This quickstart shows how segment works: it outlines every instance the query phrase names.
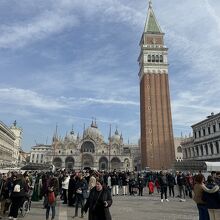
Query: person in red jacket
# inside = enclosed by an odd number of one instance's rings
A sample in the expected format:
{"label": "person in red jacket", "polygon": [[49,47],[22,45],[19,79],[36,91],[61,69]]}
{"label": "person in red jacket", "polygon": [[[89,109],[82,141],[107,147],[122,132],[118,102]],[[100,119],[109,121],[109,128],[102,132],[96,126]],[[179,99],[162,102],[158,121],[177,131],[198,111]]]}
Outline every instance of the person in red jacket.
{"label": "person in red jacket", "polygon": [[149,194],[153,194],[154,192],[154,184],[152,180],[150,180],[148,184],[149,190]]}

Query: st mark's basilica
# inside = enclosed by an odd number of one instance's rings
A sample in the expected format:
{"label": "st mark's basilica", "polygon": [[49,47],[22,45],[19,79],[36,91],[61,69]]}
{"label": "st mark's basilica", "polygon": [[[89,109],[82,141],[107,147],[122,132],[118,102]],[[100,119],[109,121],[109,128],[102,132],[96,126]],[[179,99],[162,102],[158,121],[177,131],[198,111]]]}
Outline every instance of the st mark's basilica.
{"label": "st mark's basilica", "polygon": [[104,139],[104,137],[98,127],[96,121],[92,121],[91,125],[87,128],[84,128],[82,138],[80,135],[76,135],[73,130],[67,135],[63,138],[58,137],[54,134],[52,146],[45,146],[38,145],[32,148],[31,158],[32,162],[38,163],[40,162],[35,159],[39,158],[43,158],[42,163],[48,163],[52,161],[53,165],[57,168],[75,169],[79,169],[90,168],[100,170],[133,170],[136,166],[137,170],[140,165],[140,149],[138,145],[128,144],[130,143],[125,144],[123,140],[122,134],[119,134],[117,127],[115,131],[111,135],[111,127],[110,129],[107,143]]}

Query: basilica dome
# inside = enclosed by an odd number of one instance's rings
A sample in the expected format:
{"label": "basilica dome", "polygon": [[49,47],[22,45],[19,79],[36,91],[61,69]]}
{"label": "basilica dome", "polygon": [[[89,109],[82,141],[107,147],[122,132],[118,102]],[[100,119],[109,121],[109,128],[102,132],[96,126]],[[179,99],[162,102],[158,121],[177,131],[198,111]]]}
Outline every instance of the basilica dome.
{"label": "basilica dome", "polygon": [[90,136],[92,138],[98,138],[103,140],[104,138],[101,133],[101,132],[98,128],[96,122],[94,122],[96,123],[92,122],[91,126],[87,128],[84,132],[84,136]]}
{"label": "basilica dome", "polygon": [[120,136],[118,131],[116,128],[115,134],[111,137],[111,141],[114,142],[119,142],[123,141],[122,134]]}
{"label": "basilica dome", "polygon": [[75,142],[77,140],[77,136],[74,132],[73,130],[69,133],[71,134],[68,134],[66,138],[68,140],[66,141]]}

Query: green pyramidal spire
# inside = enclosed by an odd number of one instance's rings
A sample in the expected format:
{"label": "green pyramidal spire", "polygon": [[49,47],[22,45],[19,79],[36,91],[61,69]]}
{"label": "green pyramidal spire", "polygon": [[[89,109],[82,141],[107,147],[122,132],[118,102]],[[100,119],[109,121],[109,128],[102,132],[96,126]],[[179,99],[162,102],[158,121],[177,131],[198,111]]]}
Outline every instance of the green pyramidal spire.
{"label": "green pyramidal spire", "polygon": [[161,29],[157,21],[153,11],[152,4],[151,0],[149,1],[148,16],[145,24],[145,28],[144,32],[157,33],[162,33]]}

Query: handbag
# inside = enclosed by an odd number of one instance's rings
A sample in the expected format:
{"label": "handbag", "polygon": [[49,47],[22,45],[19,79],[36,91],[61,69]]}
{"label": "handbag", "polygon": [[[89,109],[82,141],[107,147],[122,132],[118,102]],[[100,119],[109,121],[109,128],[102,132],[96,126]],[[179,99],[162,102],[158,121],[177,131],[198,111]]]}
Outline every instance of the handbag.
{"label": "handbag", "polygon": [[52,191],[53,192],[49,192],[48,197],[48,203],[51,204],[55,202],[55,193]]}
{"label": "handbag", "polygon": [[83,197],[84,199],[88,199],[89,197],[89,192],[91,191],[87,190],[83,190]]}

